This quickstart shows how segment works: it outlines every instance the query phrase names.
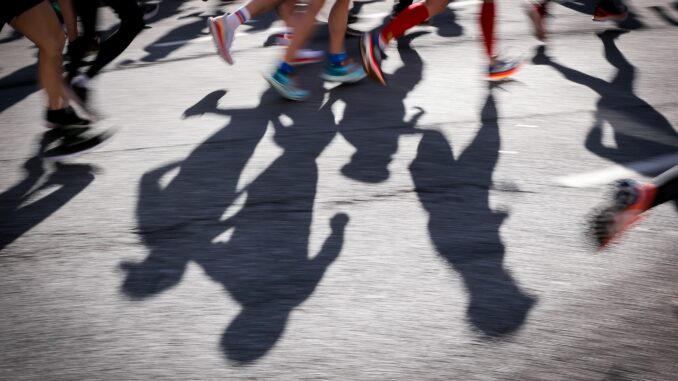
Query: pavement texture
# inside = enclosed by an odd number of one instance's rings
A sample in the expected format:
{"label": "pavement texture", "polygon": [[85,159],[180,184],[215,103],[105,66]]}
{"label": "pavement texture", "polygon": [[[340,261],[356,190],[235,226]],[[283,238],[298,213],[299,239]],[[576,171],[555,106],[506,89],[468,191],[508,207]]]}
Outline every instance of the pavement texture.
{"label": "pavement texture", "polygon": [[[678,236],[676,203],[661,205],[610,249],[595,253],[585,236],[587,217],[605,197],[607,184],[619,176],[647,180],[678,162],[677,2],[631,0],[632,17],[621,25],[591,22],[592,1],[553,3],[546,46],[536,41],[521,1],[497,1],[499,48],[510,55],[522,55],[526,63],[512,81],[489,85],[483,78],[486,65],[477,22],[478,1],[455,1],[428,25],[421,25],[388,49],[384,68],[390,86],[383,88],[367,80],[347,87],[321,82],[322,64],[300,68],[302,83],[314,92],[306,103],[285,102],[260,76],[274,66],[281,48],[263,46],[270,34],[283,28],[272,12],[240,28],[234,44],[235,65],[227,66],[215,53],[205,25],[206,17],[237,9],[241,3],[164,0],[160,12],[132,45],[94,80],[94,105],[107,116],[99,124],[119,130],[107,144],[70,162],[52,163],[39,157],[44,99],[35,82],[36,49],[6,26],[0,33],[0,306],[0,380],[164,380],[253,379],[298,380],[678,380],[678,311],[668,303],[678,288]],[[364,2],[356,29],[367,30],[379,26],[392,6],[390,2]],[[324,49],[328,30],[322,24],[310,46]],[[115,30],[115,16],[104,8],[102,30]],[[357,38],[347,39],[348,52],[357,60]]]}

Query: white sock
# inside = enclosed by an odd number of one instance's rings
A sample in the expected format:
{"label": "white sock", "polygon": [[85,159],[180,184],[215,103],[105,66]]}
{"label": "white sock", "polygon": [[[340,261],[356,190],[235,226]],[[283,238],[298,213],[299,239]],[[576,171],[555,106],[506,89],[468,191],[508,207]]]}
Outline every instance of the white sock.
{"label": "white sock", "polygon": [[246,23],[251,17],[251,16],[245,6],[242,7],[226,17],[225,22],[226,27],[232,29],[236,28],[242,24]]}

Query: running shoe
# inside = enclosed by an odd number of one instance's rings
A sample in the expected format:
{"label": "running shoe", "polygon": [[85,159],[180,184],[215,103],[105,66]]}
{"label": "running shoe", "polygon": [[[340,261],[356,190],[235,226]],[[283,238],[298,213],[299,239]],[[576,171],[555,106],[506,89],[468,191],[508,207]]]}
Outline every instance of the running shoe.
{"label": "running shoe", "polygon": [[527,10],[528,16],[534,24],[535,37],[540,41],[544,41],[546,37],[545,19],[547,15],[546,8],[547,2],[543,0],[537,0],[535,1],[531,1],[527,3]]}
{"label": "running shoe", "polygon": [[306,49],[299,49],[295,54],[295,58],[289,63],[295,66],[317,63],[324,61],[324,51],[320,50]]}
{"label": "running shoe", "polygon": [[351,83],[357,82],[363,79],[367,75],[361,66],[355,63],[348,61],[350,62],[343,62],[339,65],[335,65],[328,63],[325,66],[324,72],[321,75],[322,78],[330,82]]}
{"label": "running shoe", "polygon": [[618,5],[613,2],[599,2],[594,11],[593,17],[593,21],[624,21],[628,16],[628,12],[627,8],[623,5]]}
{"label": "running shoe", "polygon": [[101,132],[96,132],[90,127],[60,127],[49,132],[58,135],[59,140],[57,145],[44,151],[42,154],[43,158],[53,160],[63,160],[77,156],[93,149],[110,138],[112,134],[110,130]]}
{"label": "running shoe", "polygon": [[374,32],[369,32],[362,35],[360,39],[360,50],[361,58],[364,70],[370,78],[384,86],[386,86],[386,82],[381,68],[381,64],[383,52],[379,45],[378,39],[379,37],[378,33]]}
{"label": "running shoe", "polygon": [[234,30],[227,28],[224,22],[224,16],[220,17],[212,17],[208,18],[208,26],[218,53],[229,65],[233,65],[233,59],[230,50],[234,37]]}
{"label": "running shoe", "polygon": [[81,117],[77,115],[73,108],[69,106],[55,110],[47,110],[45,118],[46,127],[49,128],[69,127],[76,126],[86,126],[90,124],[90,121]]}
{"label": "running shoe", "polygon": [[300,101],[306,99],[310,94],[308,91],[303,89],[298,86],[296,78],[292,75],[283,74],[279,70],[275,70],[272,74],[263,76],[275,90],[276,89],[284,98],[296,101]]}
{"label": "running shoe", "polygon": [[513,59],[501,60],[498,59],[496,64],[488,66],[488,74],[487,79],[491,81],[497,81],[505,79],[509,77],[517,72],[521,66],[521,60],[517,59]]}
{"label": "running shoe", "polygon": [[617,181],[613,187],[613,196],[611,201],[601,207],[594,215],[590,224],[590,235],[599,249],[605,248],[608,244],[618,237],[641,218],[641,214],[650,208],[654,199],[656,189],[654,185],[649,183],[642,184],[632,180],[625,179]]}

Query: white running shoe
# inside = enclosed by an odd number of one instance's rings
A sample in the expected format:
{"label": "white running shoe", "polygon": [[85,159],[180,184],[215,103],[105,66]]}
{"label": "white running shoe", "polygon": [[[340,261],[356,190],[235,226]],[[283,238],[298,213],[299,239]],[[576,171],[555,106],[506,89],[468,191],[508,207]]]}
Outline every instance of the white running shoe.
{"label": "white running shoe", "polygon": [[230,50],[235,35],[234,30],[227,27],[224,22],[224,17],[210,17],[208,20],[208,26],[218,53],[229,65],[233,65],[234,62]]}

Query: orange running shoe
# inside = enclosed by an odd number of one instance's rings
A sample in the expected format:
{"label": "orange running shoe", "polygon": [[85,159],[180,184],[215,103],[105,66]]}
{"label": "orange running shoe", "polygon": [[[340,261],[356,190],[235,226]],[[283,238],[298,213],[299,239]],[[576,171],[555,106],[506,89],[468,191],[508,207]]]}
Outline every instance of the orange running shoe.
{"label": "orange running shoe", "polygon": [[604,248],[611,242],[616,239],[625,231],[641,219],[643,213],[651,207],[656,193],[656,187],[650,183],[640,183],[633,180],[626,179],[617,181],[614,185],[612,200],[604,205],[596,212],[591,221],[590,229],[590,233],[599,250]]}

